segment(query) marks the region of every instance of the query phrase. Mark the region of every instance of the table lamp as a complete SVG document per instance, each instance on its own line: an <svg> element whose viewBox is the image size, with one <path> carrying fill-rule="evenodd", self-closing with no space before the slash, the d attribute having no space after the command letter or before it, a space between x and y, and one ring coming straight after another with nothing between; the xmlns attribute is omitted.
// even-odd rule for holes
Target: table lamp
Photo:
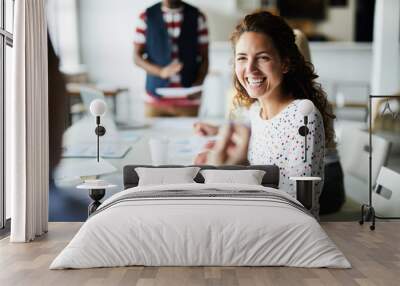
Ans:
<svg viewBox="0 0 400 286"><path fill-rule="evenodd" d="M96 99L91 102L90 107L90 111L92 115L96 117L96 122L97 126L95 130L95 134L97 135L97 162L99 162L99 137L105 135L106 131L105 127L100 125L100 117L104 115L106 111L107 107L105 101L100 99Z"/></svg>
<svg viewBox="0 0 400 286"><path fill-rule="evenodd" d="M309 134L309 130L307 126L308 122L308 116L314 109L314 105L312 101L307 99L300 101L299 107L299 111L302 115L304 119L304 125L300 127L298 131L300 135L304 137L305 138L304 147L304 157L303 162L307 162L307 135Z"/></svg>
<svg viewBox="0 0 400 286"><path fill-rule="evenodd" d="M309 177L305 176L303 177L290 177L290 179L296 181L296 196L297 200L301 202L308 210L312 210L314 207L315 196L313 188L314 181L319 181L322 179L319 177ZM299 134L305 138L304 145L304 157L303 162L306 163L307 161L307 135L309 134L309 130L307 126L308 124L308 115L312 113L314 109L314 105L311 100L305 99L300 102L298 107L299 111L303 118L304 125L298 129Z"/></svg>
<svg viewBox="0 0 400 286"><path fill-rule="evenodd" d="M101 204L100 200L104 197L106 188L115 187L115 185L110 185L107 181L98 179L90 180L85 179L84 183L77 186L78 189L89 189L89 195L93 201L88 207L88 216L90 216ZM90 111L92 115L96 117L96 123L97 127L95 129L95 133L97 136L97 165L100 165L99 158L99 137L105 135L106 131L104 126L100 125L100 117L104 115L106 111L107 107L105 102L101 99L96 99L90 102Z"/></svg>

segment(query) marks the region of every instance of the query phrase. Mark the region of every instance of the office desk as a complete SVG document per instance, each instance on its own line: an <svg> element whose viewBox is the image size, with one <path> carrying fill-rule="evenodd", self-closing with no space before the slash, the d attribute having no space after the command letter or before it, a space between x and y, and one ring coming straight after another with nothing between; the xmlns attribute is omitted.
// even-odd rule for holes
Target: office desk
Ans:
<svg viewBox="0 0 400 286"><path fill-rule="evenodd" d="M199 119L193 118L155 118L151 120L149 128L125 131L118 131L112 119L106 116L100 122L107 130L105 136L100 138L100 150L103 142L125 142L131 145L131 149L123 158L115 159L103 159L101 165L97 163L96 158L62 158L54 175L54 184L50 190L49 207L49 221L85 221L87 217L87 206L92 202L87 193L75 187L83 183L82 174L89 175L96 168L100 178L106 180L111 184L117 185L117 187L108 189L103 199L123 190L123 166L130 164L152 164L148 141L151 137L166 136L170 139L169 152L169 164L191 164L195 155L201 148L207 139L194 136L192 126ZM74 124L64 133L63 140L64 145L81 142L96 145L95 124L95 118L91 116L86 116Z"/></svg>
<svg viewBox="0 0 400 286"><path fill-rule="evenodd" d="M195 155L201 150L207 139L193 134L193 123L199 120L196 118L157 118L151 119L149 128L124 131L118 131L110 118L104 118L101 123L107 130L105 136L100 138L100 151L103 142L124 142L130 144L131 148L129 152L122 158L114 159L103 159L104 167L104 172L97 170L96 172L101 174L101 178L119 186L109 194L121 190L123 186L122 171L124 166L130 164L152 164L148 140L153 137L160 137L165 136L170 140L169 149L169 164L192 164ZM81 174L90 175L91 166L98 168L98 164L95 158L63 158L60 163L55 174L56 183L61 185L71 187L82 183ZM96 144L96 136L94 132L95 126L95 121L94 117L87 116L74 124L65 132L63 139L65 145L79 143L89 143ZM113 170L109 169L110 165L115 169Z"/></svg>

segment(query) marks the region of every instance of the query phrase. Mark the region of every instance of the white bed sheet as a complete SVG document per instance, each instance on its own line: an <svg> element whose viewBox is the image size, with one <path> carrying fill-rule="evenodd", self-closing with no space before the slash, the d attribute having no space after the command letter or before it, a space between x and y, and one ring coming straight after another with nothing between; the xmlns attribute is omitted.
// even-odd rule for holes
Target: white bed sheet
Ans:
<svg viewBox="0 0 400 286"><path fill-rule="evenodd" d="M156 266L277 266L350 268L351 265L313 217L290 205L261 199L231 198L166 198L126 201L113 205L88 219L68 245L51 264L50 269L106 267L135 265ZM214 188L232 190L263 190L276 193L295 201L286 193L270 188L252 185L210 184L193 184L136 187L116 194L101 204L100 209L120 197L129 193L159 190L204 190L204 188Z"/></svg>

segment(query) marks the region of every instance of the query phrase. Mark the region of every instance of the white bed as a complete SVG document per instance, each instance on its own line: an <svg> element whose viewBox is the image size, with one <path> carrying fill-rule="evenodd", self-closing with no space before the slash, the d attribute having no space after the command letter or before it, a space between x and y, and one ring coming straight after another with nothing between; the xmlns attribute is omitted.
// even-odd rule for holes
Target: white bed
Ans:
<svg viewBox="0 0 400 286"><path fill-rule="evenodd" d="M157 266L278 266L350 268L350 264L341 252L326 234L317 221L302 208L298 202L283 192L269 187L250 185L228 184L179 184L135 187L116 194L104 202L95 214L86 221L73 239L51 264L50 269L105 267L136 265Z"/></svg>

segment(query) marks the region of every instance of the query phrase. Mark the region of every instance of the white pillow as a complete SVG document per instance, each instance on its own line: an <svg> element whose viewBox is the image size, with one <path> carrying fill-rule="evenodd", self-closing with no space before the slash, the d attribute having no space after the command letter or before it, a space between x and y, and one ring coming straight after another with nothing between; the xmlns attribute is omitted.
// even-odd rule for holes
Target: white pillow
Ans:
<svg viewBox="0 0 400 286"><path fill-rule="evenodd" d="M174 184L195 183L194 179L201 168L197 167L190 167L168 168L154 168L138 167L134 169L138 173L139 179L138 186L155 185Z"/></svg>
<svg viewBox="0 0 400 286"><path fill-rule="evenodd" d="M200 172L204 178L206 183L229 183L244 184L257 185L261 185L264 176L266 172L261 170L217 170L211 169L209 170L203 170Z"/></svg>

